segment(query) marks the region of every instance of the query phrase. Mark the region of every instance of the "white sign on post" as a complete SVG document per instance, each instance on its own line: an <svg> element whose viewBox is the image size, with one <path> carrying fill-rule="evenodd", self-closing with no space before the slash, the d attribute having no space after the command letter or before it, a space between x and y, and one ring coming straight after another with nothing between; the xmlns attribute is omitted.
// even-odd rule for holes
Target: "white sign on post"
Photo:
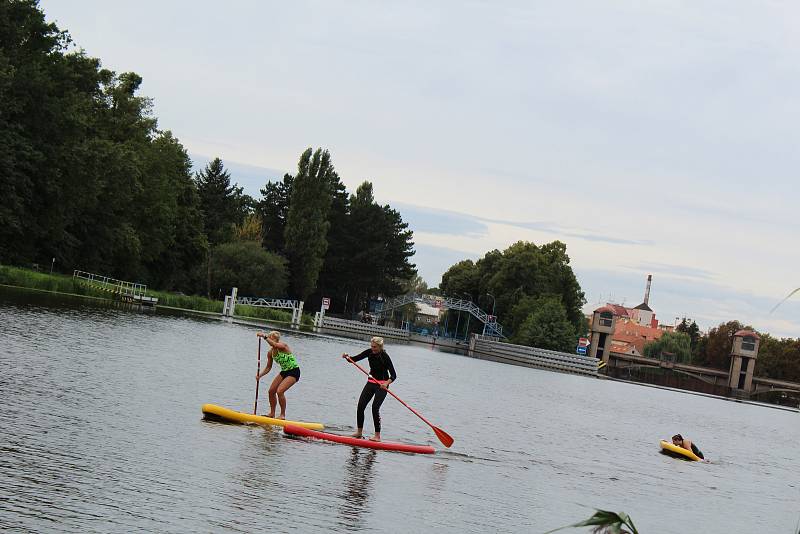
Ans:
<svg viewBox="0 0 800 534"><path fill-rule="evenodd" d="M322 309L324 310L328 310L330 307L330 298L325 297L323 298L322 299Z"/></svg>

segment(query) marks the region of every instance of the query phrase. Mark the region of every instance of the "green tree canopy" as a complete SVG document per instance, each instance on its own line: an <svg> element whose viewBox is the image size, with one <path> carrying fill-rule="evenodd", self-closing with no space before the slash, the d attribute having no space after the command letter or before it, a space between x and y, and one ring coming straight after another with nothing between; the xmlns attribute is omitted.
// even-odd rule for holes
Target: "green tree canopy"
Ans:
<svg viewBox="0 0 800 534"><path fill-rule="evenodd" d="M210 272L212 283L217 293L228 294L232 287L238 287L238 293L243 296L268 297L285 297L287 288L288 272L285 260L276 254L264 250L257 241L238 241L226 243L213 247L210 264Z"/></svg>
<svg viewBox="0 0 800 534"><path fill-rule="evenodd" d="M645 344L643 351L645 356L653 358L664 359L670 358L679 363L690 363L692 358L691 347L691 341L688 334L681 332L664 332L660 338L654 341Z"/></svg>
<svg viewBox="0 0 800 534"><path fill-rule="evenodd" d="M550 295L544 295L534 299L531 306L532 310L519 327L512 338L512 342L539 348L567 352L574 352L577 340L575 328L568 319L566 311L560 300L560 296Z"/></svg>
<svg viewBox="0 0 800 534"><path fill-rule="evenodd" d="M474 264L471 260L464 260L453 265L442 277L440 288L444 295L460 298L465 292L473 295L484 310L490 311L494 307L498 320L508 332L515 333L535 310L533 303L541 297L550 296L557 297L575 334L583 335L587 328L581 308L585 302L584 295L570 266L565 244L558 240L541 246L526 242L517 242L504 251L492 250ZM530 339L527 334L514 339Z"/></svg>
<svg viewBox="0 0 800 534"><path fill-rule="evenodd" d="M690 339L691 345L692 353L695 354L696 349L701 337L699 328L697 324L693 320L690 324L685 317L683 318L676 328L676 331L684 333L688 335Z"/></svg>
<svg viewBox="0 0 800 534"><path fill-rule="evenodd" d="M287 173L280 182L268 182L261 191L262 197L257 207L262 219L263 233L262 245L265 249L276 252L282 252L285 248L285 242L284 237L289 209L292 186L294 179L292 175Z"/></svg>
<svg viewBox="0 0 800 534"><path fill-rule="evenodd" d="M707 366L719 369L726 370L730 368L730 355L732 350L734 333L746 327L738 321L734 320L721 324L717 327L710 330L707 335L701 338L698 343L696 355L692 362L698 365Z"/></svg>
<svg viewBox="0 0 800 534"><path fill-rule="evenodd" d="M800 382L800 339L793 339L789 338L779 339L773 337L768 334L762 334L760 341L755 373L759 376L780 380Z"/></svg>

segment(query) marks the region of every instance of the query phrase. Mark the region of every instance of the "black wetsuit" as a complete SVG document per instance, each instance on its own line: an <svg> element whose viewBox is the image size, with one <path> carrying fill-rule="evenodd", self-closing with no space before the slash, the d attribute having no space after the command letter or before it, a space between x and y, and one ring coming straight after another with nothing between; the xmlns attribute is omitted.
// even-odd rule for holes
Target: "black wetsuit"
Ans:
<svg viewBox="0 0 800 534"><path fill-rule="evenodd" d="M359 398L357 410L357 427L363 430L364 420L364 412L367 405L374 396L372 404L372 414L376 434L381 431L380 408L387 395L387 390L381 388L379 384L369 381L364 387ZM371 349L367 349L356 356L352 357L352 361L359 361L368 358L370 369L370 375L376 379L382 381L390 379L394 382L397 376L391 360L388 354L383 350L377 354L373 353Z"/></svg>
<svg viewBox="0 0 800 534"><path fill-rule="evenodd" d="M702 459L704 459L704 455L703 454L697 446L693 443L691 445L692 452L697 456Z"/></svg>

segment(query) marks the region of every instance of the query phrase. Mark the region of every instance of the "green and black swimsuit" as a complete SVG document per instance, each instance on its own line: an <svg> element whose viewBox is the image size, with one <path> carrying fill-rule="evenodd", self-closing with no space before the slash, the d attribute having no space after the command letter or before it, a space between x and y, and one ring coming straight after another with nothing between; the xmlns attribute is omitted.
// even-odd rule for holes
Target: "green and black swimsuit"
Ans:
<svg viewBox="0 0 800 534"><path fill-rule="evenodd" d="M295 356L291 353L282 352L277 349L272 359L281 367L280 375L284 378L290 376L294 377L298 382L300 378L300 369Z"/></svg>

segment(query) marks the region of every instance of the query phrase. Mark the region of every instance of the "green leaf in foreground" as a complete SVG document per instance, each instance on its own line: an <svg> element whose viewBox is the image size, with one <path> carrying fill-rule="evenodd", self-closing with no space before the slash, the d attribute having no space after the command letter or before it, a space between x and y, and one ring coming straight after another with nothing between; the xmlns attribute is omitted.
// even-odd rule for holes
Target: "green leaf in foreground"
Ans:
<svg viewBox="0 0 800 534"><path fill-rule="evenodd" d="M584 521L552 530L545 533L547 534L568 528L573 528L589 526L594 526L593 533L598 534L638 534L638 532L629 516L622 512L617 513L604 510L596 510L595 514ZM631 530L623 530L623 526L628 528Z"/></svg>

